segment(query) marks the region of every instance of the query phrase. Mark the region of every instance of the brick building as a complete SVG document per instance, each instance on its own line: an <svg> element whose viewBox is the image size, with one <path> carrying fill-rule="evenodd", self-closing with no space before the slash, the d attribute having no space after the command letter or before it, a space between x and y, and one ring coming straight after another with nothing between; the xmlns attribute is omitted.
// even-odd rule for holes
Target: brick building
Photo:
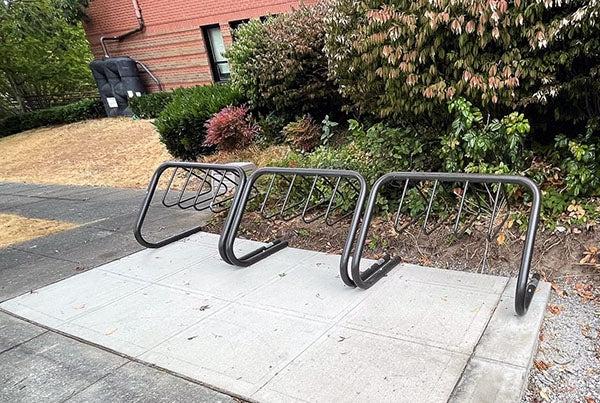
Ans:
<svg viewBox="0 0 600 403"><path fill-rule="evenodd" d="M145 64L160 81L165 89L198 85L228 80L229 67L226 60L220 53L233 41L232 33L236 26L248 20L286 12L299 5L302 0L152 0L92 0L87 11L88 19L85 24L85 30L95 58L100 59L106 55L101 45L101 36L109 38L105 43L106 51L112 56L128 56ZM156 91L158 87L151 79L149 75L144 74L144 80L149 91ZM142 30L133 33L120 41L109 39L137 29ZM311 0L303 3L314 3Z"/></svg>

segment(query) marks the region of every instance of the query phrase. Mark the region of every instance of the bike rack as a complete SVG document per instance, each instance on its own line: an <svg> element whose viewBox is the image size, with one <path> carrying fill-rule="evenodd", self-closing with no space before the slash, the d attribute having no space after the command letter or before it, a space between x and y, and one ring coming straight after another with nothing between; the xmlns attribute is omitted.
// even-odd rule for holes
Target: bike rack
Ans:
<svg viewBox="0 0 600 403"><path fill-rule="evenodd" d="M161 164L152 177L142 204L134 232L136 240L143 246L150 248L158 248L189 236L202 230L202 225L192 228L157 242L151 242L145 239L142 233L143 226L152 201L157 192L159 183L163 173L169 169L173 170L161 200L162 205L167 208L175 207L183 210L192 209L199 211L211 210L214 214L229 210L222 232L221 237L225 236L228 229L232 211L236 210L241 192L246 183L246 175L244 170L239 166L223 164L210 164L172 161ZM224 250L219 249L222 258L229 263Z"/></svg>
<svg viewBox="0 0 600 403"><path fill-rule="evenodd" d="M409 189L415 189L427 206L421 214L423 220L422 231L429 236L439 225L432 229L428 228L438 188L444 184L462 184L452 193L459 199L458 208L451 220L454 222L453 229L454 234L460 234L461 218L465 210L475 208L477 214L481 213L485 202L477 192L470 191L471 187L482 186L488 197L488 201L492 206L487 232L488 241L492 240L505 223L508 213L500 225L495 225L502 203L507 201L503 189L505 185L517 185L529 190L532 196L531 208L515 293L515 310L518 315L525 315L541 277L536 273L530 279L529 275L541 203L541 192L534 182L526 177L502 175L411 172L393 172L380 177L375 183L369 195L363 218L363 223L357 236L349 276L354 284L360 288L367 289L383 277L400 262L400 258L387 255L361 273L360 262L378 196L386 185L396 185L398 190L401 189L394 226L396 232L401 232L409 225L419 220L412 218L408 224L399 225L402 212ZM428 198L423 191L422 182L433 183ZM475 194L475 201L469 200L467 194ZM340 271L347 270L347 267L341 266ZM492 185L496 185L495 192Z"/></svg>
<svg viewBox="0 0 600 403"><path fill-rule="evenodd" d="M248 180L231 219L225 236L220 238L220 248L224 249L229 262L238 266L249 266L286 247L288 242L281 239L277 239L241 257L236 256L233 248L240 224L253 191L260 202L259 210L263 219L288 221L299 217L307 224L322 218L327 225L332 226L346 218L351 217L350 229L342 252L341 267L347 267L366 195L367 185L365 179L358 172L346 170L268 167L256 170ZM271 177L266 190L261 192L256 185L258 180L267 176ZM343 281L349 285L353 285L347 269L341 272ZM304 192L291 192L296 187L302 187ZM354 209L348 212L348 204L354 205Z"/></svg>

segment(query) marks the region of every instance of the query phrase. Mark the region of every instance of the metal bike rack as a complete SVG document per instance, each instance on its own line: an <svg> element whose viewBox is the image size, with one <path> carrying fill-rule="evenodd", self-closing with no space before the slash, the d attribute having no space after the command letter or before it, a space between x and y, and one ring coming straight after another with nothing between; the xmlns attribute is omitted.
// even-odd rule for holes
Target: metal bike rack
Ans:
<svg viewBox="0 0 600 403"><path fill-rule="evenodd" d="M202 211L209 210L215 213L219 213L229 210L222 232L221 237L225 236L232 216L231 212L236 210L241 192L246 183L246 175L244 170L239 166L223 164L210 164L172 161L161 164L154 174L148 187L145 199L142 204L134 232L136 240L143 246L150 248L158 248L189 236L202 230L202 226L197 226L157 242L151 242L145 239L142 233L143 226L152 201L157 192L163 192L161 203L166 208L192 209L196 211ZM169 169L173 170L165 190L158 188L161 177ZM229 262L224 250L218 250L225 261Z"/></svg>
<svg viewBox="0 0 600 403"><path fill-rule="evenodd" d="M363 223L357 236L349 276L354 284L363 289L368 289L399 263L400 259L386 255L372 266L361 272L360 263L371 220L374 212L377 199L385 185L399 185L396 189L400 195L394 226L399 233L409 225L415 223L419 219L410 219L409 224L399 225L408 190L413 188L421 196L426 207L421 215L423 221L422 230L426 235L436 230L428 228L437 191L444 184L461 184L460 191L455 193L458 203L458 208L451 220L453 224L453 232L458 235L461 231L461 217L467 208L475 208L480 214L484 201L477 195L474 201L468 199L467 195L475 192L470 190L474 187L482 186L489 196L488 201L492 204L486 239L491 240L502 227L508 216L499 224L495 226L502 200L506 201L503 189L505 185L518 185L530 191L532 198L529 219L517 282L515 298L515 310L518 315L524 315L527 311L539 281L539 275L534 273L530 280L529 275L541 202L541 192L534 182L526 177L501 175L410 172L393 172L380 177L375 183L369 195L363 218ZM422 182L434 183L429 189L428 198L420 185ZM340 272L346 271L348 267L340 266ZM495 191L492 185L496 185Z"/></svg>
<svg viewBox="0 0 600 403"><path fill-rule="evenodd" d="M288 221L299 217L307 224L322 218L327 225L332 226L347 218L352 216L350 229L342 252L341 267L347 267L353 243L360 220L360 214L366 198L367 185L365 179L358 172L343 170L269 167L256 170L248 180L225 235L221 237L220 247L224 248L228 261L237 266L249 266L286 247L288 242L281 239L277 239L241 257L236 256L233 247L245 211L252 194L260 203L259 210L263 219ZM271 176L265 191L259 191L256 185L259 179ZM342 278L346 284L352 284L347 269L342 272ZM353 210L349 211L348 205L354 205ZM304 191L298 192L298 187ZM302 196L298 197L299 192Z"/></svg>

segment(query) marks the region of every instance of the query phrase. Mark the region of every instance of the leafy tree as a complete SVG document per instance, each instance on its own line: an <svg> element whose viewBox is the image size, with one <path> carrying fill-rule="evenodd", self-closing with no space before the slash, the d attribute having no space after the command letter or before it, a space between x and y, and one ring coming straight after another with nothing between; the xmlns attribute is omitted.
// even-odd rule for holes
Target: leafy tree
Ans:
<svg viewBox="0 0 600 403"><path fill-rule="evenodd" d="M21 113L32 109L31 100L38 97L61 96L89 90L93 87L92 77L87 65L91 58L91 53L80 22L84 9L87 4L87 0L2 0L0 4L0 112L5 114L16 111Z"/></svg>
<svg viewBox="0 0 600 403"><path fill-rule="evenodd" d="M593 85L597 89L600 43L600 26L598 22L598 0L547 0L543 1L505 0L334 0L331 12L326 17L326 49L331 77L336 80L342 93L357 111L400 120L423 118L429 121L440 117L450 119L444 103L461 96L494 115L543 103L546 110L554 108L554 113L563 115L572 121L575 115L581 118L598 110L598 91L586 97L578 93L584 86ZM583 116L579 108L587 109ZM562 96L562 102L553 102Z"/></svg>

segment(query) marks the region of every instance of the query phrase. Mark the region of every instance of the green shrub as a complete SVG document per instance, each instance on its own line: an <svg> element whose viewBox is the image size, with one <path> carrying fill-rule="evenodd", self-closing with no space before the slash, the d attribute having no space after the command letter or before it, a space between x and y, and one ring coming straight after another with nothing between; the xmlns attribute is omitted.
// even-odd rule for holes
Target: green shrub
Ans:
<svg viewBox="0 0 600 403"><path fill-rule="evenodd" d="M441 137L441 144L440 155L443 161L443 170L450 172L461 172L499 173L518 172L523 168L528 158L528 153L523 150L523 140L530 130L530 125L524 115L514 112L500 119L485 120L481 111L463 98L458 98L457 100L450 102L448 108L454 117L449 133Z"/></svg>
<svg viewBox="0 0 600 403"><path fill-rule="evenodd" d="M284 137L292 146L295 149L302 152L309 152L315 149L319 145L321 136L321 129L309 115L306 115L286 125L282 130Z"/></svg>
<svg viewBox="0 0 600 403"><path fill-rule="evenodd" d="M149 119L156 118L165 108L172 99L174 94L173 92L156 92L158 93L145 94L140 97L130 98L129 105L134 115L143 119Z"/></svg>
<svg viewBox="0 0 600 403"><path fill-rule="evenodd" d="M13 116L0 120L0 137L6 136L39 127L53 125L63 124L103 117L105 113L102 103L99 99L87 99L70 104Z"/></svg>
<svg viewBox="0 0 600 403"><path fill-rule="evenodd" d="M198 157L212 152L215 148L204 145L206 134L205 123L211 116L226 106L239 104L242 100L239 92L228 85L215 84L208 86L201 86L177 91L172 100L160 114L154 123L160 134L161 140L166 146L169 152L175 157L184 160L194 160Z"/></svg>
<svg viewBox="0 0 600 403"><path fill-rule="evenodd" d="M236 31L236 39L227 54L232 70L232 84L247 96L251 107L263 113L274 112L289 119L302 114L319 112L335 109L338 96L334 86L328 78L327 63L323 50L324 40L324 26L323 19L328 9L323 3L311 7L302 5L296 10L270 18L266 22L252 21L243 25Z"/></svg>
<svg viewBox="0 0 600 403"><path fill-rule="evenodd" d="M342 93L358 113L371 113L396 120L429 121L434 126L447 123L451 119L445 106L447 101L462 96L481 109L498 115L531 105L542 105L556 115L570 115L569 111L581 115L580 109L591 109L586 115L598 114L600 91L581 91L587 84L598 88L598 69L600 65L600 44L599 3L582 0L531 2L524 1L450 0L431 1L373 0L334 0L331 11L326 18L326 53L328 57L330 75L336 80ZM534 107L527 107L537 126L544 120L535 113ZM573 102L557 102L562 97Z"/></svg>
<svg viewBox="0 0 600 403"><path fill-rule="evenodd" d="M257 120L260 130L255 141L262 146L266 146L283 143L284 139L282 129L286 124L286 120L272 113L264 115L260 114Z"/></svg>
<svg viewBox="0 0 600 403"><path fill-rule="evenodd" d="M556 136L556 147L558 151L556 156L557 164L562 168L565 178L567 197L596 196L600 195L600 137L598 134L600 123L597 118L590 121L585 134L574 139L569 139L563 135Z"/></svg>

